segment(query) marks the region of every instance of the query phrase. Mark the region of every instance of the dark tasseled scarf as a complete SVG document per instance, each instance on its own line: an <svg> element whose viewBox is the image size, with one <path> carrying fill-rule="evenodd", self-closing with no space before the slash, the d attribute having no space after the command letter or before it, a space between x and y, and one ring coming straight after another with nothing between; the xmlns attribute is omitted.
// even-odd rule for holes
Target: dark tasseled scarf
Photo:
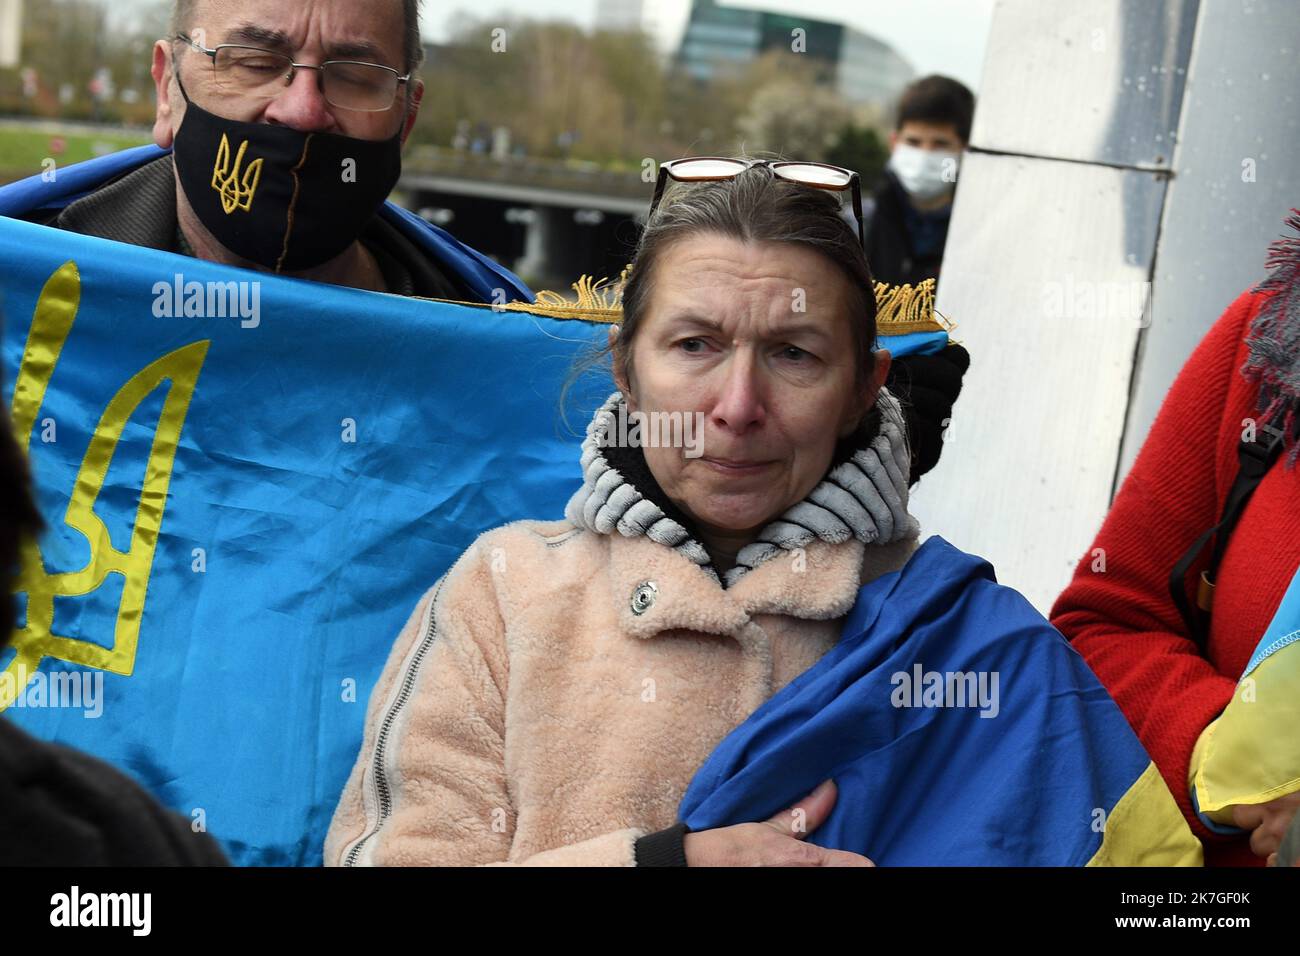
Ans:
<svg viewBox="0 0 1300 956"><path fill-rule="evenodd" d="M1260 384L1259 410L1262 420L1276 425L1279 421L1289 447L1287 468L1294 467L1300 450L1300 442L1295 441L1297 412L1300 408L1300 209L1293 209L1285 224L1296 235L1282 236L1271 245L1266 263L1268 277L1256 287L1255 292L1270 293L1252 322L1247 339L1249 357L1242 370L1244 377Z"/></svg>

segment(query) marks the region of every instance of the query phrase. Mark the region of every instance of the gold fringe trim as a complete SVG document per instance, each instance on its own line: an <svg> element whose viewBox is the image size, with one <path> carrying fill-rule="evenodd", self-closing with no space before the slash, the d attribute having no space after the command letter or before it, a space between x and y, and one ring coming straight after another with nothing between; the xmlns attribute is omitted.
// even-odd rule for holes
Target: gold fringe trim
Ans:
<svg viewBox="0 0 1300 956"><path fill-rule="evenodd" d="M593 276L583 275L570 286L577 298L576 304L568 297L555 291L543 290L537 293L535 303L513 302L500 306L504 310L517 311L557 318L573 318L602 323L615 324L621 321L622 313L621 302L622 292L632 268L630 264L622 270L618 279L612 282L607 278L597 279Z"/></svg>
<svg viewBox="0 0 1300 956"><path fill-rule="evenodd" d="M576 299L556 291L544 290L538 292L534 303L512 302L490 307L498 311L511 311L562 319L575 319L615 325L622 320L622 293L633 266L628 264L616 280L583 275L570 286ZM878 281L874 288L877 305L877 325L881 335L897 335L920 332L952 331L956 325L934 310L935 280L927 279L916 285L892 285Z"/></svg>
<svg viewBox="0 0 1300 956"><path fill-rule="evenodd" d="M632 267L625 266L617 281L613 282L606 278L597 280L594 276L582 275L571 287L578 299L576 306L561 294L546 290L537 293L537 303L543 306L553 308L576 308L583 311L605 312L610 311L621 311L621 303L622 291Z"/></svg>
<svg viewBox="0 0 1300 956"><path fill-rule="evenodd" d="M917 332L946 331L951 332L956 326L935 310L935 279L926 279L914 286L909 284L895 285L877 282L874 289L877 305L877 325L880 333L893 335Z"/></svg>

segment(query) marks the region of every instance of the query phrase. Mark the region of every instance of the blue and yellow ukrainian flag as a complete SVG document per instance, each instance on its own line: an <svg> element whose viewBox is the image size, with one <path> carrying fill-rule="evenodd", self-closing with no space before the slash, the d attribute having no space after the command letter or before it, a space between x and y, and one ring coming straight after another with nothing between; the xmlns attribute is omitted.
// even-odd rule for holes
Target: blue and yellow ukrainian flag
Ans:
<svg viewBox="0 0 1300 956"><path fill-rule="evenodd" d="M806 838L816 845L861 853L881 865L962 866L1201 865L1202 849L1156 768L1111 698L1077 652L1019 593L997 584L991 565L932 536L917 550L903 569L864 585L834 648L765 703L724 740L698 771L681 803L679 817L695 830L765 820L794 804L828 778L836 780L839 795L830 816Z"/></svg>

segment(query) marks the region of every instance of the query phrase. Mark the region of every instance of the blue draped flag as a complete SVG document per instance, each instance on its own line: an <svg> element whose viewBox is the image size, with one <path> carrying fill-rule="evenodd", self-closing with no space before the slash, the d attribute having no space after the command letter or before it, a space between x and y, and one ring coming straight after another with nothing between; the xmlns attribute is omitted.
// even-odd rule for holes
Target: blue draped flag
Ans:
<svg viewBox="0 0 1300 956"><path fill-rule="evenodd" d="M835 779L839 796L828 818L806 838L816 845L864 854L880 865L1033 866L1201 864L1201 849L1166 786L1118 708L1079 655L1020 594L997 584L990 565L933 536L917 550L903 569L864 585L835 646L814 665L786 685L721 742L697 773L680 805L679 816L693 831L765 820L790 807L828 778Z"/></svg>
<svg viewBox="0 0 1300 956"><path fill-rule="evenodd" d="M235 863L319 865L325 832L361 742L365 703L400 628L419 597L481 532L519 518L558 518L580 479L581 432L611 385L591 380L575 389L572 430L559 422L557 396L578 351L605 340L606 326L561 307L530 312L378 294L249 271L65 232L8 218L62 206L162 153L148 146L0 188L0 304L4 317L4 382L19 444L28 451L47 533L26 547L14 644L0 653L0 711L38 736L75 746L117 765L220 840ZM485 300L533 298L514 275L391 203L381 214ZM914 328L897 353L942 347L947 333Z"/></svg>

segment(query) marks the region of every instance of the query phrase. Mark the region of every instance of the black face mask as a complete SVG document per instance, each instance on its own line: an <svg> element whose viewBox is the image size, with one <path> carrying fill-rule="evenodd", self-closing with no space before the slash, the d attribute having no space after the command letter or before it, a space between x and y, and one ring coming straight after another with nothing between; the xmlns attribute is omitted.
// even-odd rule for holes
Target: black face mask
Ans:
<svg viewBox="0 0 1300 956"><path fill-rule="evenodd" d="M389 140L373 141L326 133L304 133L285 126L242 122L219 117L196 106L181 85L187 108L174 142L174 159L181 187L199 220L220 244L240 257L278 272L304 270L330 261L357 240L398 181L401 170L401 131Z"/></svg>

